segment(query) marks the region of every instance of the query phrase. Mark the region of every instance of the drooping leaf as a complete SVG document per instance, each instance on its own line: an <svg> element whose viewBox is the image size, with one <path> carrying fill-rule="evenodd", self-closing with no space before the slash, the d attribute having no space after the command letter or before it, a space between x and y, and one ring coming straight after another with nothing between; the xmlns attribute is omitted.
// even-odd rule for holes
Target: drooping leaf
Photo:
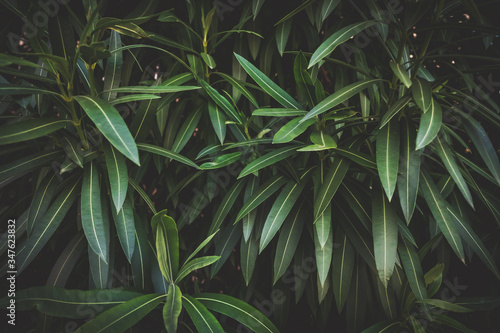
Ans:
<svg viewBox="0 0 500 333"><path fill-rule="evenodd" d="M391 60L390 65L390 66L393 72L396 76L406 87L406 88L410 88L412 84L412 80L411 79L403 65L401 65Z"/></svg>
<svg viewBox="0 0 500 333"><path fill-rule="evenodd" d="M75 100L79 103L91 120L95 123L97 127L113 146L128 158L132 160L135 164L140 165L137 147L133 138L126 124L116 109L107 102L96 97L82 96L74 96Z"/></svg>
<svg viewBox="0 0 500 333"><path fill-rule="evenodd" d="M53 118L37 118L0 126L0 145L4 145L38 138L52 133L69 125L71 122L68 120Z"/></svg>
<svg viewBox="0 0 500 333"><path fill-rule="evenodd" d="M211 121L213 127L222 145L223 143L224 145L224 141L226 134L226 123L225 125L226 118L223 113L219 110L217 106L212 103L209 103L208 106L209 114Z"/></svg>
<svg viewBox="0 0 500 333"><path fill-rule="evenodd" d="M377 166L379 177L388 199L390 202L394 193L398 176L399 158L400 137L399 134L399 124L394 121L392 121L378 131L376 143L376 153Z"/></svg>
<svg viewBox="0 0 500 333"><path fill-rule="evenodd" d="M387 289L388 281L392 275L397 256L398 234L398 229L397 216L394 208L383 192L373 194L372 216L373 224L372 228L373 232L374 252L377 269L380 280Z"/></svg>
<svg viewBox="0 0 500 333"><path fill-rule="evenodd" d="M295 154L295 150L297 149L297 146L289 146L277 149L276 149L258 158L247 165L239 174L238 179L248 175L268 166L270 166L278 162Z"/></svg>
<svg viewBox="0 0 500 333"><path fill-rule="evenodd" d="M109 225L104 224L107 219L103 219L103 213L101 203L101 199L99 173L96 162L92 161L85 169L82 185L81 198L81 210L82 226L89 244L92 249L104 262L108 262L109 229Z"/></svg>
<svg viewBox="0 0 500 333"><path fill-rule="evenodd" d="M128 172L126 164L123 155L110 145L105 142L103 146L104 150L104 153L109 180L111 192L112 197L115 209L118 213L120 211L124 201L127 193L128 183Z"/></svg>
<svg viewBox="0 0 500 333"><path fill-rule="evenodd" d="M253 307L231 296L220 294L204 293L202 294L196 295L196 299L202 303L206 307L210 310L223 314L241 323L257 333L278 333L279 331L267 317Z"/></svg>
<svg viewBox="0 0 500 333"><path fill-rule="evenodd" d="M216 90L212 87L205 81L199 81L201 86L202 86L210 97L226 114L228 117L240 124L244 121L242 119L230 102Z"/></svg>
<svg viewBox="0 0 500 333"><path fill-rule="evenodd" d="M340 314L348 298L349 291L351 287L351 280L355 265L355 251L353 247L341 227L337 227L335 234L335 240L332 261L332 273L333 291L338 311Z"/></svg>
<svg viewBox="0 0 500 333"><path fill-rule="evenodd" d="M350 161L344 158L335 158L333 164L329 168L327 173L315 199L314 204L314 216L317 220L329 205L336 192L343 180L348 170L349 164L350 166Z"/></svg>
<svg viewBox="0 0 500 333"><path fill-rule="evenodd" d="M440 104L433 99L432 98L431 108L426 113L422 114L418 131L416 142L416 150L423 148L433 141L437 135L441 128L442 122L442 110Z"/></svg>
<svg viewBox="0 0 500 333"><path fill-rule="evenodd" d="M427 298L427 290L426 292L424 277L420 260L416 251L413 245L408 242L404 237L399 244L398 249L401 259L402 265L405 271L410 287L414 294L417 300L422 300Z"/></svg>
<svg viewBox="0 0 500 333"><path fill-rule="evenodd" d="M301 134L317 121L314 119L310 119L304 122L300 122L302 118L294 118L287 123L274 135L273 140L273 144L286 143L291 141Z"/></svg>
<svg viewBox="0 0 500 333"><path fill-rule="evenodd" d="M113 211L113 217L119 240L122 248L129 262L131 262L132 258L135 248L135 224L134 220L133 207L129 200L130 199L125 199L122 206L117 213L116 210L113 206L112 213Z"/></svg>
<svg viewBox="0 0 500 333"><path fill-rule="evenodd" d="M207 308L198 300L188 295L183 295L182 300L182 304L188 313L199 333L200 332L223 333L224 330L213 314L207 310Z"/></svg>
<svg viewBox="0 0 500 333"><path fill-rule="evenodd" d="M429 83L423 80L417 79L413 79L412 82L412 88L411 88L413 99L419 108L425 113L431 108L432 104L432 91L431 87Z"/></svg>
<svg viewBox="0 0 500 333"><path fill-rule="evenodd" d="M165 296L162 294L147 294L134 298L116 306L102 313L90 321L79 327L78 332L85 333L105 332L107 333L124 331L138 322L161 303Z"/></svg>

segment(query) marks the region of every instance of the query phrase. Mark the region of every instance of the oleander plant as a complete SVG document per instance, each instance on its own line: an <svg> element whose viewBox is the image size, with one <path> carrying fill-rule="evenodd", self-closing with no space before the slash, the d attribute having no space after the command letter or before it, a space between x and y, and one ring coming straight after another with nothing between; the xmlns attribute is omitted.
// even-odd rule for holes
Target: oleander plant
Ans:
<svg viewBox="0 0 500 333"><path fill-rule="evenodd" d="M20 332L405 332L498 332L500 301L500 161L500 31L497 1L447 0L217 0L135 1L95 0L0 0L2 14L0 69L0 256L2 327Z"/></svg>

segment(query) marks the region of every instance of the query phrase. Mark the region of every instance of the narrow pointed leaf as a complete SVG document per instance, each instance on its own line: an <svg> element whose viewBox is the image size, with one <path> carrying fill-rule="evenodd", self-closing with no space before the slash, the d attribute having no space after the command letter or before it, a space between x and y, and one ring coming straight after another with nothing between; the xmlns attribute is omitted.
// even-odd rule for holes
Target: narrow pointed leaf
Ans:
<svg viewBox="0 0 500 333"><path fill-rule="evenodd" d="M73 204L77 197L80 183L80 178L73 177L69 179L61 186L62 190L57 196L54 201L47 210L42 219L33 229L31 234L25 245L25 250L21 254L18 250L16 257L16 261L18 274L27 267L30 262L35 259L35 258L52 236Z"/></svg>
<svg viewBox="0 0 500 333"><path fill-rule="evenodd" d="M413 245L403 238L398 247L398 249L401 259L401 261L411 289L418 300L422 300L427 298L427 292L425 286L426 286L422 269L421 263L417 253Z"/></svg>
<svg viewBox="0 0 500 333"><path fill-rule="evenodd" d="M404 96L399 99L390 106L388 110L384 114L380 122L380 128L384 127L387 123L389 123L391 119L395 116L410 102L411 98L408 96Z"/></svg>
<svg viewBox="0 0 500 333"><path fill-rule="evenodd" d="M113 146L139 166L140 163L136 144L126 124L118 112L113 106L101 99L95 97L81 96L76 96L74 97L84 110L91 120L95 123L97 127Z"/></svg>
<svg viewBox="0 0 500 333"><path fill-rule="evenodd" d="M296 153L297 146L289 146L277 149L258 158L247 165L239 174L238 179L248 175L268 166L270 166L282 160L291 156L295 155Z"/></svg>
<svg viewBox="0 0 500 333"><path fill-rule="evenodd" d="M135 248L135 227L133 206L127 198L123 204L120 210L116 213L116 209L112 209L113 213L113 217L119 240L122 248L129 262L131 262L132 258Z"/></svg>
<svg viewBox="0 0 500 333"><path fill-rule="evenodd" d="M131 86L119 87L115 88L105 91L105 93L111 92L122 93L133 93L148 94L171 93L178 92L196 90L201 88L197 86L184 86L162 85L154 85L152 86Z"/></svg>
<svg viewBox="0 0 500 333"><path fill-rule="evenodd" d="M377 269L380 280L387 289L388 281L392 275L397 256L398 234L398 218L394 208L388 200L383 192L378 192L373 196L372 215L373 224L372 228L374 245L374 252Z"/></svg>
<svg viewBox="0 0 500 333"><path fill-rule="evenodd" d="M321 215L315 220L314 224L320 247L323 248L325 245L328 239L332 225L332 210L330 204Z"/></svg>
<svg viewBox="0 0 500 333"><path fill-rule="evenodd" d="M211 122L216 134L219 139L219 140L223 145L226 134L226 123L225 125L226 118L224 114L219 110L217 106L212 103L209 103L208 106L209 114Z"/></svg>
<svg viewBox="0 0 500 333"><path fill-rule="evenodd" d="M162 273L169 283L173 283L177 275L179 263L179 240L177 226L174 220L166 214L165 210L155 214L152 220L152 228L154 233L156 233L156 245L158 260Z"/></svg>
<svg viewBox="0 0 500 333"><path fill-rule="evenodd" d="M177 285L170 285L168 291L165 304L163 308L163 317L164 323L168 333L177 333L178 319L180 314L182 310L182 293L180 289Z"/></svg>
<svg viewBox="0 0 500 333"><path fill-rule="evenodd" d="M312 125L317 121L314 118L304 122L300 122L302 118L294 118L286 124L274 135L273 140L273 144L286 143L291 141L308 129Z"/></svg>
<svg viewBox="0 0 500 333"><path fill-rule="evenodd" d="M421 116L419 128L416 141L416 149L420 149L423 148L431 142L432 142L438 133L441 128L442 122L442 111L441 107L438 102L433 99L432 100L431 108L425 113Z"/></svg>
<svg viewBox="0 0 500 333"><path fill-rule="evenodd" d="M286 108L296 109L299 110L303 110L302 106L295 100L286 92L266 76L264 74L248 61L239 55L235 53L233 53L243 68L252 78L263 90L277 101Z"/></svg>
<svg viewBox="0 0 500 333"><path fill-rule="evenodd" d="M290 33L292 22L292 20L288 20L277 26L276 33L275 32L277 46L280 56L283 56L283 53L285 49Z"/></svg>
<svg viewBox="0 0 500 333"><path fill-rule="evenodd" d="M105 225L102 213L101 202L99 175L96 163L92 161L85 169L82 185L81 198L81 216L83 229L89 244L95 253L107 263L108 258L109 230L109 226Z"/></svg>
<svg viewBox="0 0 500 333"><path fill-rule="evenodd" d="M54 118L39 118L37 119L32 119L0 126L0 145L8 144L25 141L38 138L52 133L71 124L71 121Z"/></svg>
<svg viewBox="0 0 500 333"><path fill-rule="evenodd" d="M333 291L338 311L340 314L347 300L351 284L351 280L355 264L355 250L349 241L346 234L343 231L339 226L335 234L335 247L333 251L332 266L332 271Z"/></svg>
<svg viewBox="0 0 500 333"><path fill-rule="evenodd" d="M30 206L27 224L26 224L28 235L30 235L33 229L42 219L49 206L49 205L53 198L56 194L56 190L59 182L58 181L57 174L53 173L46 176L39 185L37 189L34 194L33 199Z"/></svg>
<svg viewBox="0 0 500 333"><path fill-rule="evenodd" d="M231 296L220 294L204 293L196 296L196 299L202 303L208 309L225 315L236 320L237 321L248 327L253 331L257 333L278 333L279 331L267 317L253 307Z"/></svg>
<svg viewBox="0 0 500 333"><path fill-rule="evenodd" d="M233 106L228 100L206 82L204 81L199 81L201 86L202 86L210 97L226 114L230 118L238 123L242 124L242 119Z"/></svg>
<svg viewBox="0 0 500 333"><path fill-rule="evenodd" d="M182 150L192 136L197 126L202 114L202 107L199 107L185 119L177 135L172 147L172 152L178 153Z"/></svg>
<svg viewBox="0 0 500 333"><path fill-rule="evenodd" d="M98 332L103 333L122 332L131 327L138 322L161 303L166 296L162 294L147 294L134 298L116 306L102 313L92 320L79 327L78 332L81 333L94 333Z"/></svg>
<svg viewBox="0 0 500 333"><path fill-rule="evenodd" d="M203 256L205 257L196 258L191 260L183 265L179 271L176 280L177 284L179 282L188 275L195 270L208 266L214 263L221 258L219 257L221 256Z"/></svg>
<svg viewBox="0 0 500 333"><path fill-rule="evenodd" d="M242 239L240 243L240 255L241 271L247 287L248 286L254 271L256 260L258 256L259 246L258 237L257 233L252 233L248 240Z"/></svg>
<svg viewBox="0 0 500 333"><path fill-rule="evenodd" d="M255 116L281 117L296 116L302 116L306 114L308 112L301 110L292 109L276 108L264 108L262 109L257 109L253 111L252 115Z"/></svg>
<svg viewBox="0 0 500 333"><path fill-rule="evenodd" d="M315 250L316 262L318 273L319 282L324 285L327 279L329 271L331 266L333 250L333 230L334 229L330 228L325 245L321 247L318 236L317 231L315 231L314 240Z"/></svg>
<svg viewBox="0 0 500 333"><path fill-rule="evenodd" d="M227 154L219 156L212 162L203 163L199 168L202 170L208 170L221 168L234 163L240 160L243 153L239 152L233 152L235 153Z"/></svg>
<svg viewBox="0 0 500 333"><path fill-rule="evenodd" d="M423 150L414 150L415 144L415 133L410 126L409 120L405 119L402 126L403 130L401 136L401 151L399 168L399 172L397 176L397 182L400 204L407 224L409 224L415 208L419 184L420 166L420 158Z"/></svg>
<svg viewBox="0 0 500 333"><path fill-rule="evenodd" d="M215 250L214 255L221 257L215 264L211 266L211 270L210 275L212 279L222 267L226 261L233 251L238 241L241 239L242 229L240 224L234 225L229 224L221 233L219 239L215 241Z"/></svg>
<svg viewBox="0 0 500 333"><path fill-rule="evenodd" d="M413 79L412 82L412 88L411 88L413 99L419 108L425 113L431 108L432 104L432 90L430 84L426 81L418 79Z"/></svg>
<svg viewBox="0 0 500 333"><path fill-rule="evenodd" d="M471 207L474 207L471 194L463 176L456 162L453 154L450 148L443 138L438 135L435 140L435 145L437 153L457 186Z"/></svg>
<svg viewBox="0 0 500 333"><path fill-rule="evenodd" d="M428 206L431 211L434 218L435 218L439 228L444 235L453 250L462 261L465 261L462 243L454 222L452 219L451 215L447 209L446 204L435 184L428 173L422 170L421 175L420 187L423 196L426 201Z"/></svg>
<svg viewBox="0 0 500 333"><path fill-rule="evenodd" d="M406 88L410 88L412 84L412 81L403 65L401 65L393 61L390 61L390 66L393 72L396 76L406 87Z"/></svg>
<svg viewBox="0 0 500 333"><path fill-rule="evenodd" d="M114 51L122 46L120 34L116 31L111 31L109 42L109 51L111 52L111 56L107 59L106 63L104 79L104 85L103 90L110 90L116 88L120 85L121 79L123 60L123 56L121 51ZM109 91L102 96L108 102L116 98L117 92Z"/></svg>
<svg viewBox="0 0 500 333"><path fill-rule="evenodd" d="M379 177L388 199L390 202L394 193L398 175L399 153L400 140L399 131L399 124L395 121L391 121L387 125L380 129L377 134L376 147L376 153L377 166Z"/></svg>
<svg viewBox="0 0 500 333"><path fill-rule="evenodd" d="M364 89L374 84L376 82L381 80L378 79L372 79L368 80L359 81L344 87L338 90L319 103L313 108L302 118L301 122L303 122L327 111L332 109L338 105L346 101L350 98L361 92Z"/></svg>
<svg viewBox="0 0 500 333"><path fill-rule="evenodd" d="M217 231L220 227L230 211L233 207L235 202L245 185L245 180L237 180L234 184L227 192L217 209L214 216L213 221L211 225L208 233L211 234Z"/></svg>
<svg viewBox="0 0 500 333"><path fill-rule="evenodd" d="M201 53L201 56L206 65L211 69L213 69L217 66L216 65L214 58L210 55L206 53L202 52L204 53Z"/></svg>
<svg viewBox="0 0 500 333"><path fill-rule="evenodd" d="M142 143L137 145L138 150L146 151L151 153L169 158L170 158L177 161L192 167L199 169L198 165L197 165L189 159L181 155L164 148L148 144Z"/></svg>
<svg viewBox="0 0 500 333"><path fill-rule="evenodd" d="M198 300L188 295L183 295L182 300L182 304L188 313L190 317L198 331L198 332L223 333L224 330L213 314L207 310L207 308Z"/></svg>
<svg viewBox="0 0 500 333"><path fill-rule="evenodd" d="M106 143L103 145L104 149L104 153L109 180L110 184L111 194L113 201L116 212L120 211L126 196L128 185L128 173L126 163L123 155L110 145Z"/></svg>
<svg viewBox="0 0 500 333"><path fill-rule="evenodd" d="M350 161L344 158L335 158L334 162L330 167L319 190L314 202L314 215L315 219L319 218L329 205L337 190L344 178L350 165Z"/></svg>
<svg viewBox="0 0 500 333"><path fill-rule="evenodd" d="M335 48L363 30L375 24L375 21L366 21L349 25L341 29L336 32L331 36L324 41L316 50L311 57L308 68L310 68L317 63L330 54Z"/></svg>
<svg viewBox="0 0 500 333"><path fill-rule="evenodd" d="M293 180L292 180L287 183L274 203L267 217L262 230L262 234L260 240L259 253L261 253L278 231L295 204L301 193L303 188L303 184L299 184Z"/></svg>

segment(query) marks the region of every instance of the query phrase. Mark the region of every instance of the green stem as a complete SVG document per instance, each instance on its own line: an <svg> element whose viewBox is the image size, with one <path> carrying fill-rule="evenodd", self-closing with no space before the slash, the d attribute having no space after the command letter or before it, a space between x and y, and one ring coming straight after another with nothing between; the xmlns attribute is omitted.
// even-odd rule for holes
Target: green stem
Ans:
<svg viewBox="0 0 500 333"><path fill-rule="evenodd" d="M89 78L90 92L92 97L98 97L96 96L95 81L94 72L95 64L91 65L90 65L86 63L86 66Z"/></svg>

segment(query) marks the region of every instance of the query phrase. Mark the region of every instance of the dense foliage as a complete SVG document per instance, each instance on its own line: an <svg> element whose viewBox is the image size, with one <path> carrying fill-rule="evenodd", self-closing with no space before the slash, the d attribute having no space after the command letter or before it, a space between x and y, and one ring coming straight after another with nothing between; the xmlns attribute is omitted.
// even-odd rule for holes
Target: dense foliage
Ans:
<svg viewBox="0 0 500 333"><path fill-rule="evenodd" d="M445 0L360 0L254 1L230 0L143 1L128 9L131 2L101 0L43 1L0 0L2 11L11 13L0 33L3 42L0 57L0 156L1 276L16 270L16 326L22 331L47 332L143 332L314 332L319 331L360 332L499 332L500 327L494 315L500 305L499 271L500 169L498 154L500 29L490 15L500 8L497 1ZM9 232L8 219L15 219L15 249ZM11 296L0 299L4 310Z"/></svg>

